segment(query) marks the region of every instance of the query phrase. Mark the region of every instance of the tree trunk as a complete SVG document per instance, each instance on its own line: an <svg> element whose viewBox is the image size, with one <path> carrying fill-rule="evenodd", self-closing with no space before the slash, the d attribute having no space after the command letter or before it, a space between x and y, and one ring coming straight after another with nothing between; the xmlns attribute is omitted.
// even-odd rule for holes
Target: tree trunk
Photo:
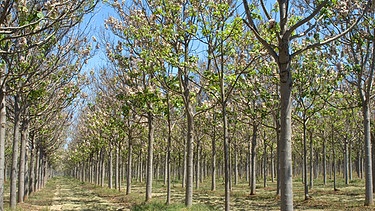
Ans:
<svg viewBox="0 0 375 211"><path fill-rule="evenodd" d="M6 94L5 77L5 67L1 65L0 66L0 83L2 87L0 89L0 141L0 210L4 210L4 185L6 176L5 173L5 145L6 125Z"/></svg>
<svg viewBox="0 0 375 211"><path fill-rule="evenodd" d="M100 173L101 177L100 175L100 186L103 187L104 187L105 173L105 151L104 146L101 150L100 163L100 171L101 169Z"/></svg>
<svg viewBox="0 0 375 211"><path fill-rule="evenodd" d="M132 155L133 147L132 138L130 134L129 133L128 144L128 159L127 172L127 176L126 183L127 181L126 191L126 195L129 195L131 193L131 189L132 171Z"/></svg>
<svg viewBox="0 0 375 211"><path fill-rule="evenodd" d="M270 166L271 170L270 168L271 172L270 172L271 174L271 182L274 183L275 175L275 164L274 153L273 144L271 141L270 146Z"/></svg>
<svg viewBox="0 0 375 211"><path fill-rule="evenodd" d="M309 192L307 176L307 137L306 132L307 134L307 128L306 123L307 125L307 120L304 113L303 118L303 175L304 193L304 199L307 200L309 199Z"/></svg>
<svg viewBox="0 0 375 211"><path fill-rule="evenodd" d="M349 183L349 164L348 159L349 161L348 156L348 143L347 136L344 141L344 174L345 184L348 185Z"/></svg>
<svg viewBox="0 0 375 211"><path fill-rule="evenodd" d="M212 149L211 166L211 191L216 191L216 129L215 122L213 125L213 136L211 142L212 140ZM213 114L213 120L214 122L216 121L215 114Z"/></svg>
<svg viewBox="0 0 375 211"><path fill-rule="evenodd" d="M258 126L255 122L253 125L252 143L251 152L251 170L250 181L251 179L250 186L250 195L255 195L256 193L256 159L257 155L256 151L257 145L257 134Z"/></svg>
<svg viewBox="0 0 375 211"><path fill-rule="evenodd" d="M111 189L113 188L113 157L112 146L110 146L109 153L108 162L109 164L108 171L109 169L108 174L109 172L108 179L108 188Z"/></svg>
<svg viewBox="0 0 375 211"><path fill-rule="evenodd" d="M18 96L14 96L14 118L13 139L12 160L11 174L10 197L10 206L12 210L16 209L17 199L17 170L19 150L20 129L20 113L19 100Z"/></svg>
<svg viewBox="0 0 375 211"><path fill-rule="evenodd" d="M371 133L370 135L371 129L370 114L369 101L364 101L363 104L362 112L363 112L364 135L365 149L365 206L370 206L374 204L373 201L373 197L372 168L372 164L371 143Z"/></svg>
<svg viewBox="0 0 375 211"><path fill-rule="evenodd" d="M188 208L192 206L193 188L193 150L194 136L193 138L194 126L193 111L192 106L190 103L190 98L186 96L187 95L189 95L189 93L185 93L186 102L187 102L186 114L187 116L187 141L186 148L187 146L186 163L186 185L185 200L185 204Z"/></svg>
<svg viewBox="0 0 375 211"><path fill-rule="evenodd" d="M263 159L263 186L266 187L267 187L267 151L266 136L264 136L264 144Z"/></svg>
<svg viewBox="0 0 375 211"><path fill-rule="evenodd" d="M199 151L200 149L200 139L197 139L196 146L196 154L195 171L195 177L196 189L197 191L199 189L200 175L201 177L200 172L200 159L201 159Z"/></svg>
<svg viewBox="0 0 375 211"><path fill-rule="evenodd" d="M280 145L278 146L280 149L280 178L281 200L281 211L288 211L293 210L293 200L292 177L292 157L291 138L292 134L291 125L291 115L292 105L291 101L292 81L292 74L290 70L289 42L288 38L283 37L280 42L279 48L280 50L279 57L280 83L280 91L281 97L280 101L281 105L281 111L280 124L281 128L280 139ZM280 11L280 14L286 14L286 11ZM284 5L282 5L281 8L285 6L285 10L287 7Z"/></svg>
<svg viewBox="0 0 375 211"><path fill-rule="evenodd" d="M314 178L313 159L314 158L313 155L313 133L311 130L310 135L310 182L309 186L310 184L310 189L314 188L313 187Z"/></svg>
<svg viewBox="0 0 375 211"><path fill-rule="evenodd" d="M25 191L25 176L26 156L26 148L27 134L28 122L27 120L23 120L21 134L21 139L20 158L19 168L18 189L18 202L21 203L24 201Z"/></svg>
<svg viewBox="0 0 375 211"><path fill-rule="evenodd" d="M119 178L120 180L119 173L120 173L119 166L120 168L119 161L120 161L119 156L119 147L120 143L117 142L115 146L116 147L115 158L115 189L120 191L119 186L120 188L119 183L120 183ZM117 139L116 141L118 141Z"/></svg>
<svg viewBox="0 0 375 211"><path fill-rule="evenodd" d="M154 136L154 132L153 117L151 113L148 113L148 150L147 169L146 188L146 200L144 201L148 202L152 197L152 193L153 173L153 152Z"/></svg>
<svg viewBox="0 0 375 211"><path fill-rule="evenodd" d="M326 152L326 140L323 134L323 184L326 185L327 181L327 167Z"/></svg>
<svg viewBox="0 0 375 211"><path fill-rule="evenodd" d="M167 142L166 165L166 169L165 176L167 184L167 196L166 203L168 206L171 202L171 151L172 133L172 128L170 114L170 103L169 94L167 91L167 104L168 110L167 114L168 130Z"/></svg>

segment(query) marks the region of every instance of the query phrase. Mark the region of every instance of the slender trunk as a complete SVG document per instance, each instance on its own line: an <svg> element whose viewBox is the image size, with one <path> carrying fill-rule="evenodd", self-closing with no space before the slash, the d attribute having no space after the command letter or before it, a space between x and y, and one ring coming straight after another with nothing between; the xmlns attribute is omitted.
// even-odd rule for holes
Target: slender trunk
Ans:
<svg viewBox="0 0 375 211"><path fill-rule="evenodd" d="M110 146L109 156L108 159L109 164L108 171L109 169L108 174L109 172L108 179L108 188L111 189L113 188L113 157L112 146Z"/></svg>
<svg viewBox="0 0 375 211"><path fill-rule="evenodd" d="M266 136L264 136L265 140L264 138L264 144L263 159L263 186L266 187L267 187L267 149Z"/></svg>
<svg viewBox="0 0 375 211"><path fill-rule="evenodd" d="M238 185L239 176L238 161L238 150L237 143L234 144L235 150L234 148L235 152L234 151L235 155L233 156L235 156L234 161L235 161L234 168L234 174L235 172L234 179L234 184L237 185Z"/></svg>
<svg viewBox="0 0 375 211"><path fill-rule="evenodd" d="M184 139L184 149L183 153L184 151L183 162L183 167L182 172L183 170L182 177L182 188L184 188L186 183L187 166L187 146L186 142L187 143L186 139Z"/></svg>
<svg viewBox="0 0 375 211"><path fill-rule="evenodd" d="M196 150L196 156L195 169L196 167L195 173L195 177L196 189L197 191L199 189L200 175L201 177L200 172L200 159L201 159L199 151L200 149L200 139L197 139Z"/></svg>
<svg viewBox="0 0 375 211"><path fill-rule="evenodd" d="M30 136L30 154L29 171L29 190L28 195L29 195L34 192L34 184L33 186L35 179L35 147L34 142L35 144L34 136L32 133Z"/></svg>
<svg viewBox="0 0 375 211"><path fill-rule="evenodd" d="M307 138L306 134L307 132L307 128L306 123L307 125L307 118L306 120L305 115L304 113L303 122L303 176L304 192L305 200L308 200L309 198L309 191L307 177Z"/></svg>
<svg viewBox="0 0 375 211"><path fill-rule="evenodd" d="M119 147L120 143L116 143L116 147L115 151L116 149L115 156L115 188L116 190L120 190L119 187L119 172L120 174L119 169ZM118 141L117 139L116 141Z"/></svg>
<svg viewBox="0 0 375 211"><path fill-rule="evenodd" d="M255 123L254 122L253 129L252 139L251 156L251 174L250 181L251 179L250 188L250 195L255 195L256 193L256 157L257 139L257 135L258 125Z"/></svg>
<svg viewBox="0 0 375 211"><path fill-rule="evenodd" d="M216 125L215 127L216 117L214 112L213 117L213 122L214 120L213 129L213 136L211 141L212 143L212 149L211 166L211 191L215 191L216 189Z"/></svg>
<svg viewBox="0 0 375 211"><path fill-rule="evenodd" d="M131 189L132 171L132 155L133 147L132 138L130 134L129 133L128 144L128 159L127 172L127 176L126 183L127 181L126 191L126 195L129 195L131 193Z"/></svg>
<svg viewBox="0 0 375 211"><path fill-rule="evenodd" d="M33 183L34 189L33 187L34 191L34 192L38 191L39 175L39 171L40 161L39 156L40 158L40 151L39 147L36 147L35 160L36 164L35 165L34 174L33 178L34 176L34 185Z"/></svg>
<svg viewBox="0 0 375 211"><path fill-rule="evenodd" d="M151 113L148 113L148 150L147 169L146 188L146 200L144 201L148 202L152 197L152 193L153 173L153 152L154 136L154 132L153 117Z"/></svg>
<svg viewBox="0 0 375 211"><path fill-rule="evenodd" d="M314 173L313 169L314 171L313 166L313 132L310 132L310 189L314 188L313 187Z"/></svg>
<svg viewBox="0 0 375 211"><path fill-rule="evenodd" d="M323 182L325 186L327 182L327 166L326 151L326 140L323 134Z"/></svg>
<svg viewBox="0 0 375 211"><path fill-rule="evenodd" d="M372 164L371 143L371 136L370 131L371 133L370 110L368 101L364 101L363 104L362 112L363 112L364 135L365 149L365 206L370 206L374 204L373 199L373 192L372 173Z"/></svg>
<svg viewBox="0 0 375 211"><path fill-rule="evenodd" d="M1 124L0 131L0 210L4 210L4 190L5 176L6 178L5 171L5 144L6 124L6 88L4 84L5 84L5 67L1 65L0 66L0 82L1 86L0 91L0 126Z"/></svg>
<svg viewBox="0 0 375 211"><path fill-rule="evenodd" d="M100 175L100 186L103 187L104 187L105 173L105 151L104 146L101 151L100 162L100 171L101 169L100 173L101 177Z"/></svg>
<svg viewBox="0 0 375 211"><path fill-rule="evenodd" d="M276 128L276 139L277 144L276 149L276 175L277 179L276 190L276 194L277 196L281 196L281 192L280 187L281 189L281 177L280 160L281 151L280 142L280 133L281 127L278 119L275 120Z"/></svg>
<svg viewBox="0 0 375 211"><path fill-rule="evenodd" d="M292 81L292 77L290 69L289 42L288 38L283 37L280 43L279 49L280 49L279 61L280 77L280 81L281 83L280 88L281 100L280 98L281 107L281 111L280 124L281 128L279 148L280 148L280 178L281 200L281 211L289 211L293 210L293 200L292 177L292 157L291 138L292 134L291 123L291 115L292 105L291 101ZM282 9L283 7L287 8L286 5L281 5ZM280 14L286 12L287 11L280 11Z"/></svg>
<svg viewBox="0 0 375 211"><path fill-rule="evenodd" d="M16 209L17 199L17 177L18 173L17 170L19 150L20 129L20 113L19 100L18 96L14 96L14 118L13 139L12 160L11 174L10 197L10 206L12 210Z"/></svg>
<svg viewBox="0 0 375 211"><path fill-rule="evenodd" d="M348 143L347 136L344 141L344 174L345 184L348 185L349 183L349 164L348 159L349 161L348 156Z"/></svg>
<svg viewBox="0 0 375 211"><path fill-rule="evenodd" d="M18 202L21 203L24 201L25 189L25 176L26 156L26 148L27 134L28 122L25 118L25 120L23 120L21 132L21 139L20 158L19 168L18 189Z"/></svg>
<svg viewBox="0 0 375 211"><path fill-rule="evenodd" d="M166 165L166 169L167 195L166 203L168 206L171 202L171 151L172 133L172 128L170 114L170 103L169 94L167 91L167 104L168 110L167 114L168 130L167 142Z"/></svg>
<svg viewBox="0 0 375 211"><path fill-rule="evenodd" d="M271 180L272 184L274 182L275 174L274 155L273 143L270 143L270 147L271 159Z"/></svg>
<svg viewBox="0 0 375 211"><path fill-rule="evenodd" d="M189 97L185 96L186 100L187 104L188 104L186 110L187 108L187 141L186 148L187 146L186 163L186 180L185 205L188 207L192 207L193 187L193 147L194 139L193 135L194 129L194 122L192 110L192 105L190 105L190 101ZM185 95L189 95L189 93L185 93Z"/></svg>
<svg viewBox="0 0 375 211"><path fill-rule="evenodd" d="M225 191L225 210L228 211L230 210L230 171L231 173L230 166L230 156L229 149L228 124L226 112L226 106L224 102L222 105L223 124L224 140L224 165Z"/></svg>

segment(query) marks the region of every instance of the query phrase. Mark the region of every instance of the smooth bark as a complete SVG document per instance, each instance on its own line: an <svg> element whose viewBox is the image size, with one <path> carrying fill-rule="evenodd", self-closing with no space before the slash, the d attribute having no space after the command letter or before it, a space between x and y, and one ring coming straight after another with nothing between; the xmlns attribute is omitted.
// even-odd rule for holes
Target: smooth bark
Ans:
<svg viewBox="0 0 375 211"><path fill-rule="evenodd" d="M146 190L146 202L148 202L152 197L152 193L153 173L153 154L154 136L154 132L153 117L151 113L148 113L148 154L147 163L147 167Z"/></svg>
<svg viewBox="0 0 375 211"><path fill-rule="evenodd" d="M19 148L20 136L20 115L19 98L18 96L14 96L14 118L13 139L12 160L11 172L11 176L10 181L11 179L10 190L10 206L12 210L16 209L17 199L17 191L18 163Z"/></svg>

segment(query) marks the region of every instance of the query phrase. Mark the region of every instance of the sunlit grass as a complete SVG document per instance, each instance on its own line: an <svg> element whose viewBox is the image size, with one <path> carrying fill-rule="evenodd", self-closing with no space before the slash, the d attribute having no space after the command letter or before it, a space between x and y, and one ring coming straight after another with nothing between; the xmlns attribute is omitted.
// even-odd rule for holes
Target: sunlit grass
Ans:
<svg viewBox="0 0 375 211"><path fill-rule="evenodd" d="M125 195L125 184L122 184L121 192L117 190L86 183L82 183L77 180L69 178L56 178L49 181L43 190L33 194L25 204L19 206L19 210L28 210L27 206L39 207L39 210L48 210L52 202L54 189L58 183L62 182L88 190L90 190L93 194L127 209L138 211L145 210L167 210L171 211L198 210L206 211L211 210L224 210L224 183L221 177L217 179L217 191L211 191L211 183L210 178L206 178L202 184L201 182L197 191L194 185L193 202L193 208L187 209L184 204L185 190L181 185L181 181L176 181L172 184L171 201L170 205L165 205L166 197L166 187L163 180L155 181L152 192L152 198L149 202L145 203L145 182L133 182L131 194ZM375 207L364 207L364 180L356 178L346 185L341 175L337 177L337 192L333 188L333 179L328 179L326 185L323 185L323 181L320 177L314 180L314 186L309 190L310 200L304 200L304 186L301 177L295 177L293 182L294 202L295 210L373 210ZM230 205L232 210L280 210L280 197L276 195L276 182L267 181L267 187L263 187L263 179L258 177L256 195L250 195L250 188L247 181L241 179L237 185L232 185L231 198Z"/></svg>

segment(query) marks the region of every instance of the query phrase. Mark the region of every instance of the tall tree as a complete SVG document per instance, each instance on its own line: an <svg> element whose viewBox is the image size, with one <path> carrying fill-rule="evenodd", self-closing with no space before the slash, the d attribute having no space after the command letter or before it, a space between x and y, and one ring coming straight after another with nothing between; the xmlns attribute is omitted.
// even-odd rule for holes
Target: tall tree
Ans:
<svg viewBox="0 0 375 211"><path fill-rule="evenodd" d="M328 23L332 24L330 13L335 9L337 2L327 0L298 5L298 2L294 3L288 0L278 0L272 10L268 11L264 0L259 1L259 4L252 1L250 5L247 0L243 0L243 3L246 15L246 23L256 37L263 45L274 59L278 66L279 72L281 102L280 123L281 128L280 141L277 146L280 148L280 158L279 156L280 168L281 210L293 210L292 171L291 137L292 133L291 127L292 87L292 77L291 62L295 56L300 54L306 51L331 42L339 38L349 31L357 24L359 18L353 18L348 28L342 31L333 31L334 34L326 35L318 31ZM262 22L269 25L265 30L269 30L273 31L273 36L269 37L264 37L263 32L258 23L261 20L266 20ZM358 12L357 16L361 17L366 5L358 4ZM291 48L291 43L298 40L303 44L294 49ZM258 5L261 7L262 15L255 11ZM277 21L274 18L274 13L278 13ZM308 38L310 34L315 35L313 39ZM295 10L290 10L292 5Z"/></svg>

